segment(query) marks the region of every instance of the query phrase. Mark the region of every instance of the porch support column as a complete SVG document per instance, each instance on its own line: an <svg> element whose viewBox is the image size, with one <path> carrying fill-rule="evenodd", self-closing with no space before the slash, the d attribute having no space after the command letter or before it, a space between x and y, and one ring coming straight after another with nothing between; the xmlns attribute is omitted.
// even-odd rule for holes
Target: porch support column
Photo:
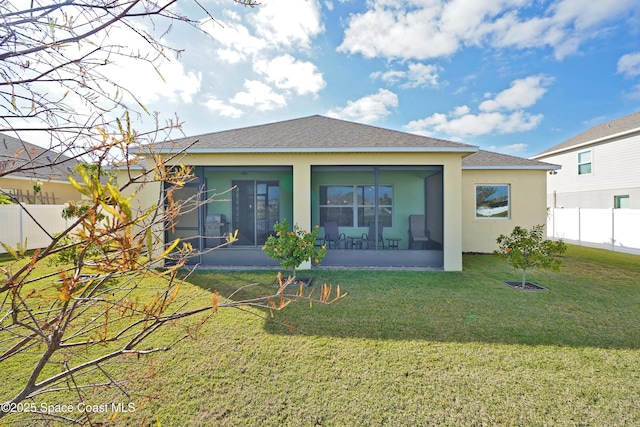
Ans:
<svg viewBox="0 0 640 427"><path fill-rule="evenodd" d="M462 182L461 159L457 159L457 162L450 162L443 166L443 188L444 198L443 203L444 237L443 241L444 259L444 271L462 271Z"/></svg>
<svg viewBox="0 0 640 427"><path fill-rule="evenodd" d="M296 162L293 166L293 224L296 224L304 230L312 231L311 216L311 165L307 162L303 160L301 155L300 161ZM311 269L311 260L307 260L300 265L297 270L307 270Z"/></svg>

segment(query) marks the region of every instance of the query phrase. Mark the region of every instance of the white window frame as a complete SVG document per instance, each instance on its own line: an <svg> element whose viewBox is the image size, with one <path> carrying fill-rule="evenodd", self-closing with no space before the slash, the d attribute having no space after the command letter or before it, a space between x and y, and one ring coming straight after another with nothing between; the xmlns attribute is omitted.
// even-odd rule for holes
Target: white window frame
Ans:
<svg viewBox="0 0 640 427"><path fill-rule="evenodd" d="M627 207L622 207L620 206L620 202L621 200L625 200L628 202L625 204L629 205L630 201L630 197L627 193L627 195L615 195L614 198L614 208L617 209L624 209Z"/></svg>
<svg viewBox="0 0 640 427"><path fill-rule="evenodd" d="M578 152L577 155L577 171L579 176L584 175L592 175L593 173L593 152L592 148L587 150L583 150ZM582 165L589 165L590 167L590 171L588 172L582 173L581 174L580 169ZM589 153L589 161L580 161L580 158L582 154L587 154L585 153Z"/></svg>
<svg viewBox="0 0 640 427"><path fill-rule="evenodd" d="M475 200L474 205L474 216L476 219L487 220L507 220L511 219L511 185L503 183L487 183L485 184L476 184L474 188L474 196ZM506 216L494 216L478 215L478 200L477 196L479 187L507 187L507 212Z"/></svg>
<svg viewBox="0 0 640 427"><path fill-rule="evenodd" d="M319 188L326 187L352 187L353 198L349 204L334 205L328 204L324 205L320 204L318 208L331 208L335 207L352 209L353 212L352 227L357 228L367 227L367 224L358 224L358 212L360 208L374 208L375 205L360 204L358 198L358 189L364 187L370 187L374 184L327 184L325 185L320 185ZM378 204L378 208L388 208L392 210L391 221L391 225L388 227L393 227L393 208L394 190L394 186L389 184L379 184L379 187L390 187L392 194L392 205L386 205Z"/></svg>

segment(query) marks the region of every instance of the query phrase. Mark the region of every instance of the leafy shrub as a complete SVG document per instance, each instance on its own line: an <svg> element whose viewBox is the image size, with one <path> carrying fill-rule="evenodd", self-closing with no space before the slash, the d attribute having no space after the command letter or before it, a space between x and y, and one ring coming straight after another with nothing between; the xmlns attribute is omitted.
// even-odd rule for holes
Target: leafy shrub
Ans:
<svg viewBox="0 0 640 427"><path fill-rule="evenodd" d="M316 241L318 233L318 229L317 225L310 233L302 229L296 224L292 231L285 218L281 223L276 223L274 226L275 235L270 235L262 249L269 257L280 262L282 267L292 269L294 277L296 268L305 261L310 259L317 264L321 262L326 253L326 246L316 247Z"/></svg>
<svg viewBox="0 0 640 427"><path fill-rule="evenodd" d="M85 258L94 258L104 253L98 245L92 244L87 245L80 242L74 237L68 235L61 238L54 247L54 250L58 249L48 260L48 264L52 266L56 266L69 264L76 265L79 260L81 252L85 250Z"/></svg>
<svg viewBox="0 0 640 427"><path fill-rule="evenodd" d="M535 268L559 271L561 267L562 261L553 255L558 255L566 252L566 245L561 241L554 241L545 239L545 231L543 225L537 225L528 230L517 225L509 236L501 235L497 238L499 248L495 253L506 258L513 268L522 269L522 285L524 289L526 279L526 270L530 268Z"/></svg>

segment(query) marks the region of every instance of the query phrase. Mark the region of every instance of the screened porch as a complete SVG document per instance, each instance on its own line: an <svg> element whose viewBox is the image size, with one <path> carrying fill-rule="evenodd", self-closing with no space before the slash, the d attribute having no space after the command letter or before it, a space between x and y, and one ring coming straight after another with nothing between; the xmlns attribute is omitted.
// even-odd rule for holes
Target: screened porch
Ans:
<svg viewBox="0 0 640 427"><path fill-rule="evenodd" d="M319 225L318 245L327 245L328 251L320 267L371 267L400 268L404 267L443 268L443 166L345 166L311 166L310 192L311 200L296 197L296 185L302 185L293 180L293 166L243 167L198 167L194 169L198 179L181 189L177 197L184 199L196 197L202 204L193 210L182 215L174 230L166 232L167 242L177 237L190 242L201 253L191 261L195 264L214 267L278 267L277 263L266 256L261 248L276 222L285 219L295 224L294 203L311 203L311 225ZM238 230L238 240L230 245L215 249L233 230ZM335 239L331 235L334 229Z"/></svg>

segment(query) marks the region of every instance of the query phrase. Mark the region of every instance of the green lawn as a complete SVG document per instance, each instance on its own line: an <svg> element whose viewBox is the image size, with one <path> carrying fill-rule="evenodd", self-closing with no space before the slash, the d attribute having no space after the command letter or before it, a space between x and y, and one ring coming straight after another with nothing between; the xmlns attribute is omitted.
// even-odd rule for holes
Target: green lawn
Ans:
<svg viewBox="0 0 640 427"><path fill-rule="evenodd" d="M149 360L127 360L119 366L128 377L141 377L131 397L137 411L115 417L115 425L207 426L211 425L330 426L391 425L575 425L640 426L640 257L635 256L569 245L562 273L531 272L527 279L548 287L548 292L526 293L508 288L501 280L518 280L520 274L492 255L465 255L463 272L313 270L314 284L340 284L349 297L329 306L301 302L273 315L275 322L268 322L253 314L270 315L260 311L221 310L204 328L196 340L185 340L171 351ZM262 284L243 295L273 287L274 271L199 271L188 279L194 286L227 294L248 283ZM112 390L95 398L99 401L119 395ZM296 326L293 334L279 323L286 321Z"/></svg>

